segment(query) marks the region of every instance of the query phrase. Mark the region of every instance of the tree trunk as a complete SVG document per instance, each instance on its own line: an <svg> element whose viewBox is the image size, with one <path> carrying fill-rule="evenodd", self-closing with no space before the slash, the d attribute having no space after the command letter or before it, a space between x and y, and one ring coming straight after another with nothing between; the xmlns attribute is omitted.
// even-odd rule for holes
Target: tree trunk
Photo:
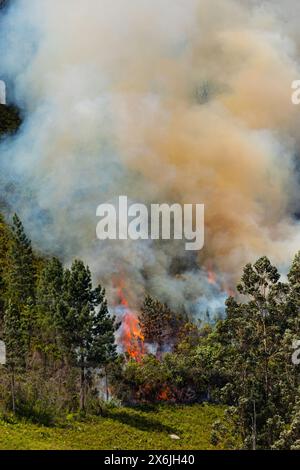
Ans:
<svg viewBox="0 0 300 470"><path fill-rule="evenodd" d="M83 411L85 410L85 368L83 362L82 363L81 367L80 382L80 410Z"/></svg>
<svg viewBox="0 0 300 470"><path fill-rule="evenodd" d="M267 337L266 328L265 319L263 319L263 332L264 338L263 336L264 350L264 356L265 354L264 361L264 366L265 386L265 390L266 400L268 400L269 392L269 366L268 352L267 343Z"/></svg>
<svg viewBox="0 0 300 470"><path fill-rule="evenodd" d="M108 379L107 369L105 365L105 380L106 396L106 400L108 403L109 399L109 394Z"/></svg>
<svg viewBox="0 0 300 470"><path fill-rule="evenodd" d="M163 347L164 343L162 339L159 339L157 343L158 347L157 345L156 358L159 360L163 359L162 358L163 351Z"/></svg>
<svg viewBox="0 0 300 470"><path fill-rule="evenodd" d="M11 387L12 405L13 412L15 415L16 409L15 390L15 371L14 366L12 366L11 371Z"/></svg>

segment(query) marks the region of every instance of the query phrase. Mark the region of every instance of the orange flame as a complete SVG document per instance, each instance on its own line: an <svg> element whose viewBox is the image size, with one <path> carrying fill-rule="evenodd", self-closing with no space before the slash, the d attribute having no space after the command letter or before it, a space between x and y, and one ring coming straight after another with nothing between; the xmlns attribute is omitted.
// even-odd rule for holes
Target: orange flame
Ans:
<svg viewBox="0 0 300 470"><path fill-rule="evenodd" d="M235 292L234 289L232 289L229 285L225 284L224 283L222 287L223 289L226 293L227 293L228 297L233 297L235 296Z"/></svg>
<svg viewBox="0 0 300 470"><path fill-rule="evenodd" d="M157 397L158 400L163 401L168 401L172 399L173 397L173 395L170 388L167 386L165 386L159 393Z"/></svg>
<svg viewBox="0 0 300 470"><path fill-rule="evenodd" d="M213 270L213 266L211 261L209 261L206 268L207 274L207 279L209 283L209 284L216 285L218 284L217 273ZM235 291L229 286L227 282L224 281L219 283L219 287L225 292L226 292L228 296L233 296L235 295Z"/></svg>
<svg viewBox="0 0 300 470"><path fill-rule="evenodd" d="M144 342L144 337L141 331L138 318L135 312L130 309L129 304L124 293L123 281L119 286L118 289L119 305L123 308L124 312L121 320L122 322L122 328L121 330L120 341L124 350L129 356L131 358L137 361L140 361L145 353Z"/></svg>
<svg viewBox="0 0 300 470"><path fill-rule="evenodd" d="M207 272L207 277L209 284L216 284L217 282L217 277L215 271L213 269L212 263L209 261L206 268Z"/></svg>

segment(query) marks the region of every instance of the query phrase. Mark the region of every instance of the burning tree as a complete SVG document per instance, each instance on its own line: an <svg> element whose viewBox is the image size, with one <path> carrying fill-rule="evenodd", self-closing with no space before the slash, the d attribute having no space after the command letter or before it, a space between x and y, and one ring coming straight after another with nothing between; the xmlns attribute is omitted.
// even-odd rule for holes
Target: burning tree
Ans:
<svg viewBox="0 0 300 470"><path fill-rule="evenodd" d="M188 321L187 315L179 314L174 312L166 305L148 295L146 296L140 312L138 313L133 309L129 305L125 291L124 281L118 282L118 305L116 308L117 315L121 322L121 327L118 341L121 347L130 359L140 362L146 353L154 351L159 359L164 351L170 351L176 343L182 328Z"/></svg>
<svg viewBox="0 0 300 470"><path fill-rule="evenodd" d="M128 357L137 361L141 360L145 353L144 340L144 336L141 330L139 322L137 313L129 307L129 303L126 297L125 293L124 282L120 281L118 288L118 302L119 304L116 309L118 317L120 317L121 321L121 328L119 338L119 343L124 351L128 356Z"/></svg>
<svg viewBox="0 0 300 470"><path fill-rule="evenodd" d="M170 350L176 342L181 328L188 320L186 315L175 313L166 305L153 298L149 295L147 295L144 301L139 317L139 321L143 337L146 343L157 345L156 354L159 358L164 351L165 350Z"/></svg>

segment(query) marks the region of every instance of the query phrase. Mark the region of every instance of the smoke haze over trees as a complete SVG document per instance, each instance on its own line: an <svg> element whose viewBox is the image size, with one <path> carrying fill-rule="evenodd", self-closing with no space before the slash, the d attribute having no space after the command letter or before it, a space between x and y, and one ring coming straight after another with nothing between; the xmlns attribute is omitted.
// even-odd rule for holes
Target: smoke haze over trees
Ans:
<svg viewBox="0 0 300 470"><path fill-rule="evenodd" d="M5 420L24 418L47 425L66 424L66 416L86 417L106 414L109 406L206 403L225 407L225 417L213 427L211 441L227 448L265 449L300 449L300 400L299 365L292 362L293 344L300 340L299 112L290 99L292 81L300 76L299 1L270 0L89 0L0 0L0 78L6 81L10 106L0 105L0 313L0 340L6 343L6 364L0 367L0 415ZM206 241L204 250L196 254L187 253L181 241L144 240L100 243L95 236L97 206L103 202L113 202L123 193L134 203L204 203L206 208Z"/></svg>
<svg viewBox="0 0 300 470"><path fill-rule="evenodd" d="M174 0L135 1L83 0L16 0L1 18L0 36L1 72L6 77L12 93L24 116L22 133L2 146L1 176L7 201L24 221L35 246L70 262L78 256L87 262L96 281L105 277L108 293L113 291L111 280L121 266L128 286L134 285L136 305L145 290L174 309L184 305L187 312L197 315L207 307L211 312L222 309L228 288L236 283L237 274L246 263L266 254L285 270L299 246L298 202L299 198L298 169L299 122L297 109L290 101L291 83L300 73L298 56L300 41L295 19L299 10L298 1L254 0ZM206 207L206 244L197 258L187 254L181 242L100 242L95 240L96 208L102 202L114 201L120 194L126 194L132 202L204 203ZM210 265L218 274L218 290L205 280ZM137 260L134 264L127 261L133 257Z"/></svg>
<svg viewBox="0 0 300 470"><path fill-rule="evenodd" d="M104 289L100 286L93 288L89 268L81 261L75 259L70 269L65 269L57 258L37 257L18 217L14 216L11 229L2 219L0 237L2 250L0 259L1 275L0 297L1 301L0 326L0 338L6 343L6 365L0 368L0 412L5 414L11 410L16 414L47 425L63 420L66 413L104 414L106 405L102 398L112 397L126 404L164 403L179 403L186 404L206 402L227 406L226 416L221 423L216 423L211 436L213 443L232 448L299 448L299 367L292 362L293 345L300 335L299 311L300 253L295 257L286 282L282 282L277 268L265 257L245 266L238 290L243 297L229 297L226 303L226 318L218 320L214 325L204 322L198 323L184 315L171 311L168 306L149 296L145 298L139 319L141 329L139 354L134 354L135 337L127 338L131 345L118 343L118 351L115 334L121 326L109 312Z"/></svg>

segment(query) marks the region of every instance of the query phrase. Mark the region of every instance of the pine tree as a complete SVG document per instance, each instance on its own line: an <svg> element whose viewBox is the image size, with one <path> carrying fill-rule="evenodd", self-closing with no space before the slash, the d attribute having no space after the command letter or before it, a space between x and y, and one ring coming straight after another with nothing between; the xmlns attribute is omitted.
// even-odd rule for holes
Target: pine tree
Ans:
<svg viewBox="0 0 300 470"><path fill-rule="evenodd" d="M13 217L12 234L12 241L9 253L9 262L8 271L6 276L7 288L7 303L13 304L18 310L20 317L20 321L22 324L24 339L27 349L29 353L31 339L33 332L33 328L35 311L34 307L35 301L35 275L34 258L30 240L26 236L23 225L16 213Z"/></svg>
<svg viewBox="0 0 300 470"><path fill-rule="evenodd" d="M9 274L10 298L12 300L16 303L22 306L29 302L34 301L35 295L35 274L34 261L31 242L26 236L23 225L21 221L15 213L13 220L12 230L13 234L13 241L10 252L10 265L11 263Z"/></svg>
<svg viewBox="0 0 300 470"><path fill-rule="evenodd" d="M16 372L25 366L25 354L24 331L22 327L22 324L20 312L17 306L10 301L6 309L4 319L4 339L6 347L6 364L11 376L11 385L12 407L14 413L16 411L15 382Z"/></svg>
<svg viewBox="0 0 300 470"><path fill-rule="evenodd" d="M59 322L61 331L65 341L66 346L69 350L74 360L76 365L80 367L80 409L85 410L86 390L86 369L89 367L102 367L116 358L116 347L114 343L114 333L116 329L115 318L110 316L107 306L105 295L105 291L100 285L93 290L90 269L84 265L82 261L76 260L72 265L71 269L66 271L64 275L64 288L63 299L59 306Z"/></svg>
<svg viewBox="0 0 300 470"><path fill-rule="evenodd" d="M56 310L57 301L61 298L63 291L63 278L64 272L62 264L60 260L56 258L53 258L46 263L46 264L40 275L37 288L38 304L43 305L52 312Z"/></svg>
<svg viewBox="0 0 300 470"><path fill-rule="evenodd" d="M38 350L43 354L44 360L44 365L46 367L47 357L58 358L63 356L62 343L59 332L58 315L58 307L63 295L63 286L64 272L62 264L56 257L47 262L39 277L37 285L37 312L35 336Z"/></svg>
<svg viewBox="0 0 300 470"><path fill-rule="evenodd" d="M3 217L0 213L0 334L3 329L4 314L5 304L5 300L7 296L7 273L9 269L9 260L8 253L10 249L11 243L11 233L8 226L5 222Z"/></svg>
<svg viewBox="0 0 300 470"><path fill-rule="evenodd" d="M180 329L187 321L186 316L174 313L167 305L162 303L148 295L147 295L142 306L139 318L140 327L146 343L155 343L157 346L157 356L160 357L163 351L164 346L172 346L176 343L177 335L179 335Z"/></svg>

